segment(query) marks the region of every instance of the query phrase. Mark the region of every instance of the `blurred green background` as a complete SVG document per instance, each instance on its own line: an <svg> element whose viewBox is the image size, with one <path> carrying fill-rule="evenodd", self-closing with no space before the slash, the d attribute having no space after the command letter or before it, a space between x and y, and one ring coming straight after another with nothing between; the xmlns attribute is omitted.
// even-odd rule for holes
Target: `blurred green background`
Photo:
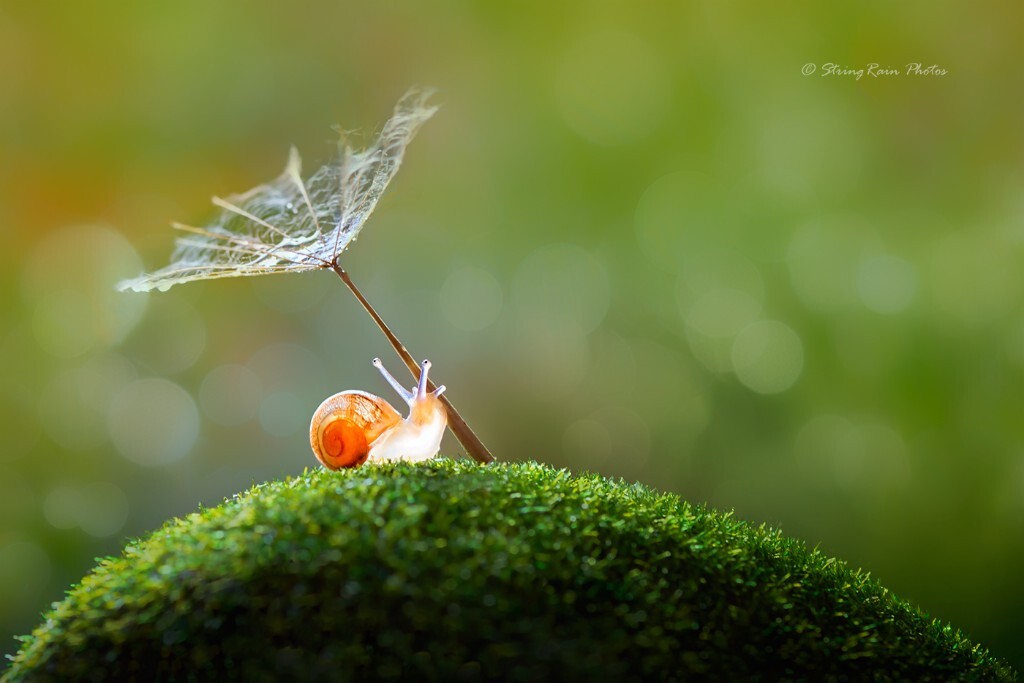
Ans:
<svg viewBox="0 0 1024 683"><path fill-rule="evenodd" d="M315 466L305 433L314 407L335 390L361 388L394 398L368 361L379 354L396 374L400 363L336 277L328 272L190 284L152 295L113 292L114 282L166 264L172 247L171 219L199 225L214 213L208 197L241 191L278 175L294 143L312 170L333 152L333 123L372 134L411 84L437 85L442 109L411 144L404 166L344 264L414 354L432 359L437 380L499 459L528 459L635 480L772 525L857 565L938 618L950 620L1020 668L1024 661L1024 206L1024 90L1021 3L860 3L816 8L747 2L627 3L213 3L190 0L176 3L4 3L0 8L0 461L0 633L5 653L100 555L116 553L124 540L257 483ZM938 64L946 76L821 76L827 62L853 69Z"/></svg>

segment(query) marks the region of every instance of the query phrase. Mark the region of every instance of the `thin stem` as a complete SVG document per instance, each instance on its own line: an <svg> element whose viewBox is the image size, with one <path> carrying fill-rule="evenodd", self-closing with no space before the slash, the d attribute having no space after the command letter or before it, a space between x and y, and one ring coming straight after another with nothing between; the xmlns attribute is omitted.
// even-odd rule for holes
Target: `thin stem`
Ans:
<svg viewBox="0 0 1024 683"><path fill-rule="evenodd" d="M448 414L448 427L466 450L468 454L481 464L491 463L495 460L493 456L464 420L444 393L438 397L446 409ZM407 367L415 379L419 377L420 369L415 359L364 297L344 270L335 261L331 265L332 270L338 275L373 319ZM431 391L435 391L437 387L432 381L428 381L427 388Z"/></svg>

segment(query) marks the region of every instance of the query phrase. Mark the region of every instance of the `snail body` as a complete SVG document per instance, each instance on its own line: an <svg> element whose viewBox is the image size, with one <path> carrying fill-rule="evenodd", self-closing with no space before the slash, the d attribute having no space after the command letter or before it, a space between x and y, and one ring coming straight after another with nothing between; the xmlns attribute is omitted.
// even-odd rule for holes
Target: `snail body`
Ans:
<svg viewBox="0 0 1024 683"><path fill-rule="evenodd" d="M391 461L395 460L420 461L432 458L437 454L447 422L447 413L439 398L446 387L440 386L433 392L427 392L427 378L430 362L423 360L418 384L411 391L402 386L383 366L380 360L375 358L372 363L409 405L409 416L403 419L396 409L383 399L367 392L352 390L337 393L324 400L313 415L310 426L311 447L318 460L329 469L358 466L367 461Z"/></svg>

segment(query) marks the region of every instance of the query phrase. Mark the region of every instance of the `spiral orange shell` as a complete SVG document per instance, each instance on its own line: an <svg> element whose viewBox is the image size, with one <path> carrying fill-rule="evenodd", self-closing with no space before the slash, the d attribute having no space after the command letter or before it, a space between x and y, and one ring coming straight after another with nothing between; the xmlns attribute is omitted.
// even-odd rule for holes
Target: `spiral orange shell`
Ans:
<svg viewBox="0 0 1024 683"><path fill-rule="evenodd" d="M310 426L310 440L312 449L318 460L326 467L333 470L361 465L367 459L371 445L384 433L403 420L392 406L379 397L360 391L346 391L334 395L323 401L314 414Z"/></svg>

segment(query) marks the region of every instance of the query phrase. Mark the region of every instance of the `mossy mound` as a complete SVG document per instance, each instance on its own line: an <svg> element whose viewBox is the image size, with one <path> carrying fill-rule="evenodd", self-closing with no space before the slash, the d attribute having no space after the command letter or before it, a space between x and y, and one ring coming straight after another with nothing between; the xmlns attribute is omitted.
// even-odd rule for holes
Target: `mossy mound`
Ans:
<svg viewBox="0 0 1024 683"><path fill-rule="evenodd" d="M18 654L4 681L89 680L563 680L915 680L1014 680L1013 672L951 628L931 620L861 573L779 534L644 488L591 475L575 476L537 464L478 465L439 460L422 465L369 466L341 472L318 471L257 487L221 505L171 522L144 540L130 544L120 558L104 560L49 613Z"/></svg>

